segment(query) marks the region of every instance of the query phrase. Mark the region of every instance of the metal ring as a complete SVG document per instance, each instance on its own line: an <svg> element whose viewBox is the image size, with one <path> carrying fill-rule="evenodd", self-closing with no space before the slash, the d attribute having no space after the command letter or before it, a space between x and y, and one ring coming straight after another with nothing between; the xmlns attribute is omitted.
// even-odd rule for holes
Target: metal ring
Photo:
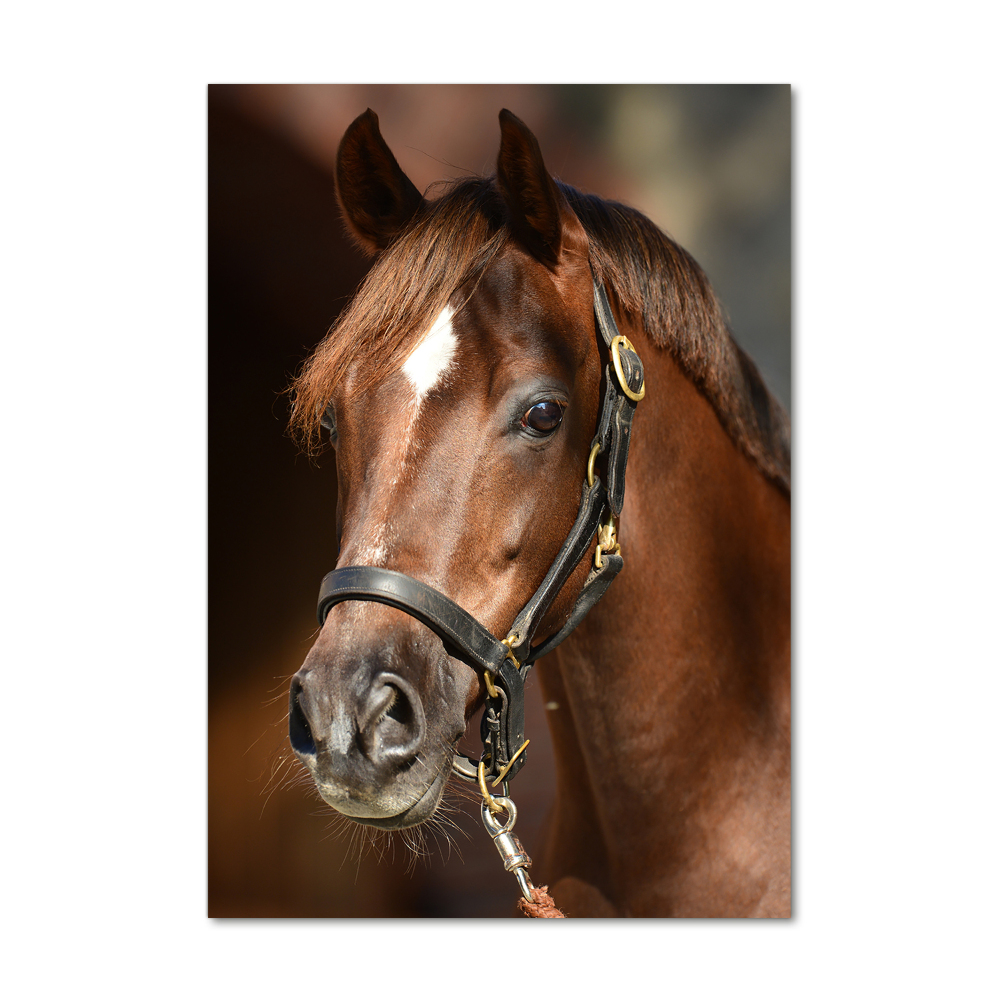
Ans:
<svg viewBox="0 0 1000 1000"><path fill-rule="evenodd" d="M628 384L624 374L620 356L620 347L623 345L638 357L638 354L629 340L623 334L613 338L610 347L610 351L620 386L627 397L636 402L644 398L645 392L645 386L644 377L638 393L632 391Z"/></svg>
<svg viewBox="0 0 1000 1000"><path fill-rule="evenodd" d="M490 797L490 802L484 802L483 807L489 806L489 813L483 812L483 820L491 835L495 837L499 834L510 832L517 820L517 810L512 800L505 796ZM496 818L496 814L506 810L508 818L502 825Z"/></svg>
<svg viewBox="0 0 1000 1000"><path fill-rule="evenodd" d="M484 804L488 807L489 811L495 815L506 807L502 804L498 804L498 800L503 797L494 798L487 789L485 781L485 764L480 760L477 771L479 787L484 799ZM516 817L516 812L512 814Z"/></svg>
<svg viewBox="0 0 1000 1000"><path fill-rule="evenodd" d="M500 698L500 694L499 692L493 683L489 670L484 670L483 673L485 683L489 696L493 698Z"/></svg>
<svg viewBox="0 0 1000 1000"><path fill-rule="evenodd" d="M465 780L475 783L478 779L478 764L464 755L456 751L453 757L452 770L452 774L456 775Z"/></svg>
<svg viewBox="0 0 1000 1000"><path fill-rule="evenodd" d="M594 483L594 462L598 454L603 451L600 441L594 443L589 456L587 466L587 475L588 487L593 487Z"/></svg>

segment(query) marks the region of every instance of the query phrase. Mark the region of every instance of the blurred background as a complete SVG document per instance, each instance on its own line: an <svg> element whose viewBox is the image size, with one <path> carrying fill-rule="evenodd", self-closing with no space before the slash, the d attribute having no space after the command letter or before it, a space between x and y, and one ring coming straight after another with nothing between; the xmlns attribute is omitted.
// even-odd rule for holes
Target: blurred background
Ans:
<svg viewBox="0 0 1000 1000"><path fill-rule="evenodd" d="M335 467L330 455L310 464L285 435L287 406L281 391L362 280L367 264L344 236L335 201L332 165L346 125L369 106L378 114L383 134L403 169L421 191L439 179L493 171L499 138L498 111L508 107L535 132L550 172L573 186L638 207L698 259L727 310L734 336L756 361L773 392L791 412L791 92L789 86L419 85L216 85L208 88L209 406L209 650L208 915L218 917L508 916L517 913L515 880L505 871L470 798L451 790L452 844L430 837L425 856L415 860L400 840L372 843L333 814L303 780L286 744L287 682L306 656L316 629L314 606L320 579L335 564ZM551 747L535 678L529 678L526 694L531 759L511 789L520 812L516 832L530 855L540 855L546 809L552 793Z"/></svg>

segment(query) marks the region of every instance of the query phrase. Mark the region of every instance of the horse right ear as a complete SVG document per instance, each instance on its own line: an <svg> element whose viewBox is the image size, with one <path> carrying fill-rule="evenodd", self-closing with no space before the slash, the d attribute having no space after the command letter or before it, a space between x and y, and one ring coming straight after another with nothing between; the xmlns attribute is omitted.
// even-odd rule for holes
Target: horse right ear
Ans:
<svg viewBox="0 0 1000 1000"><path fill-rule="evenodd" d="M537 139L524 123L509 111L504 109L500 111L501 143L497 161L497 183L508 210L510 227L520 242L539 260L551 269L567 256L586 261L588 241L582 226L545 167Z"/></svg>
<svg viewBox="0 0 1000 1000"><path fill-rule="evenodd" d="M384 250L424 204L423 197L402 170L380 133L377 115L369 108L348 127L338 149L336 168L337 195L347 229L364 252L373 256Z"/></svg>

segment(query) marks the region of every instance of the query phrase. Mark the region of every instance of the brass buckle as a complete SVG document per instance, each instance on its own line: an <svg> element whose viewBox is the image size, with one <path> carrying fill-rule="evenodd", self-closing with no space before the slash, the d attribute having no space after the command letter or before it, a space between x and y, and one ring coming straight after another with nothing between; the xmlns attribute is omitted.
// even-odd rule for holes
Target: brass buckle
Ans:
<svg viewBox="0 0 1000 1000"><path fill-rule="evenodd" d="M516 669L520 670L521 664L519 660L514 655L512 651L512 647L520 638L518 634L513 634L500 641L507 649L506 658L511 660L513 662Z"/></svg>
<svg viewBox="0 0 1000 1000"><path fill-rule="evenodd" d="M521 667L521 663L515 656L512 651L512 646L518 641L519 637L516 633L501 640L501 644L507 648L506 659L510 659L518 671ZM495 686L492 676L488 670L484 670L483 675L485 683L489 696L495 699L500 697L499 691Z"/></svg>
<svg viewBox="0 0 1000 1000"><path fill-rule="evenodd" d="M595 552L594 565L597 570L602 568L603 562L601 557L602 553L615 554L619 553L621 548L617 538L613 515L609 514L608 521L600 526L598 533L598 541Z"/></svg>
<svg viewBox="0 0 1000 1000"><path fill-rule="evenodd" d="M613 338L610 347L610 351L620 387L627 397L636 403L645 397L645 384L644 377L638 393L634 392L628 385L624 373L620 357L620 347L623 345L638 357L638 353L626 336L620 335Z"/></svg>

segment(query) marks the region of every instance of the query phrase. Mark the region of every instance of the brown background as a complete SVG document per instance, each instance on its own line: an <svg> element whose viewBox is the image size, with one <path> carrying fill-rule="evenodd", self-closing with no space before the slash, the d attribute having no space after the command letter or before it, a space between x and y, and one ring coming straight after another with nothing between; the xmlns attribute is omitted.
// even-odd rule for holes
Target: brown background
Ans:
<svg viewBox="0 0 1000 1000"><path fill-rule="evenodd" d="M514 913L516 891L468 798L453 790L454 845L429 842L427 856L416 861L398 839L371 845L355 826L333 819L289 757L285 732L287 683L311 645L318 580L334 565L335 468L329 458L311 466L284 435L286 404L280 394L290 375L324 333L365 273L365 262L341 234L331 169L343 129L368 106L377 112L388 143L417 188L467 172L491 172L498 142L497 111L506 106L534 129L552 173L577 187L636 205L696 256L727 307L736 339L754 356L775 393L790 409L791 95L787 86L226 86L209 87L209 658L208 911L210 916L502 916ZM528 681L527 721L533 757L512 788L519 810L518 834L529 853L539 853L551 782L551 751L536 682Z"/></svg>

